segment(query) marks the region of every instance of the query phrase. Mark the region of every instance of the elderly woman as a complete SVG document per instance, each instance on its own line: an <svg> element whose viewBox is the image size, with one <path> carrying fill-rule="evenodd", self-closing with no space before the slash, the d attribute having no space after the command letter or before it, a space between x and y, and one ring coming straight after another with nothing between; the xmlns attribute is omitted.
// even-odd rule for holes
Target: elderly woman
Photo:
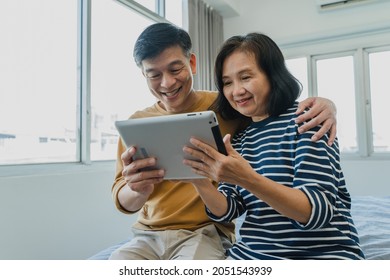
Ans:
<svg viewBox="0 0 390 280"><path fill-rule="evenodd" d="M364 255L360 247L358 235L350 213L351 201L340 165L339 152L337 139L330 147L327 143L328 139L326 135L317 142L311 141L311 137L319 130L319 126L302 134L298 133L299 127L296 123L297 98L302 87L286 68L284 58L279 48L272 39L262 34L252 33L245 36L234 36L226 41L217 56L215 68L216 81L219 92L215 107L225 119L249 119L249 126L235 135L230 143L230 134L223 139L229 155L224 155L197 139L191 139L191 143L197 148L184 147L184 151L200 160L185 160L185 164L192 167L195 172L220 183L217 191L208 179L192 180L193 184L203 200L209 217L216 221L227 222L234 220L245 213L245 219L240 230L241 239L227 251L227 259L364 259Z"/></svg>

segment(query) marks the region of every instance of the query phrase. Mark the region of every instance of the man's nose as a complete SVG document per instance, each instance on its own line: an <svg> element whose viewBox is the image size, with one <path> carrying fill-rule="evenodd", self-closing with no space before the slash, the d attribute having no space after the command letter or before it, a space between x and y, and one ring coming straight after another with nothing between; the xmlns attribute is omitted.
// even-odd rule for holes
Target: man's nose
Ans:
<svg viewBox="0 0 390 280"><path fill-rule="evenodd" d="M166 88L170 88L175 82L175 80L174 76L168 73L164 73L162 76L161 83L160 83L162 87Z"/></svg>

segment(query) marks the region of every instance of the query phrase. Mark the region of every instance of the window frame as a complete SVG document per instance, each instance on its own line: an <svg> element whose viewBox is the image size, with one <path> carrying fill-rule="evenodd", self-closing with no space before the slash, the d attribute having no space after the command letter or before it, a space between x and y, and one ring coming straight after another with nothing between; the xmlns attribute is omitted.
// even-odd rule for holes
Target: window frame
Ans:
<svg viewBox="0 0 390 280"><path fill-rule="evenodd" d="M368 147L367 152L367 156L372 156L382 158L382 157L386 158L390 158L390 152L375 152L374 146L373 127L373 121L371 103L372 105L372 98L370 82L369 56L368 55L379 52L390 51L390 44L387 45L385 45L374 47L368 47L360 49L361 53L362 64L364 65L363 71L363 94L366 93L364 97L364 103L361 105L365 107L365 114L367 122L367 133L367 139Z"/></svg>

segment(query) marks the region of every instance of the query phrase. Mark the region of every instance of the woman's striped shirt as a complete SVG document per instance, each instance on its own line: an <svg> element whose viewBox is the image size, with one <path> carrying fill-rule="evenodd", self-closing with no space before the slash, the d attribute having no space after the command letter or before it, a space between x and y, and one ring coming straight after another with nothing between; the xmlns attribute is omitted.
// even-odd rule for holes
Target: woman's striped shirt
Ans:
<svg viewBox="0 0 390 280"><path fill-rule="evenodd" d="M245 213L245 219L239 231L240 238L227 253L234 259L363 259L364 256L359 244L359 238L350 213L351 201L340 165L339 151L337 139L332 146L327 146L327 135L317 142L312 142L310 138L319 128L314 129L302 134L297 133L298 126L295 122L297 103L285 113L277 117L271 117L259 122L254 122L243 131L237 134L232 141L233 146L251 165L258 173L283 185L303 191L307 196L312 206L311 218L305 225L290 219L280 214L261 200L245 189L235 185L220 183L219 190L227 197L228 205L228 212L222 217L217 217L208 211L209 217L216 221L223 222L230 221L237 218Z"/></svg>

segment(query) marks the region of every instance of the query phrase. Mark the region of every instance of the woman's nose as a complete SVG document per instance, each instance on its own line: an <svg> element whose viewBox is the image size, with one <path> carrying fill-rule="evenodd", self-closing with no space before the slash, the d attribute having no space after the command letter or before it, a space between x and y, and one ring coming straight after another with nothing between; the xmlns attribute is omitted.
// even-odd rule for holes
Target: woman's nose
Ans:
<svg viewBox="0 0 390 280"><path fill-rule="evenodd" d="M245 93L245 89L241 83L235 83L233 89L233 95L241 95Z"/></svg>

